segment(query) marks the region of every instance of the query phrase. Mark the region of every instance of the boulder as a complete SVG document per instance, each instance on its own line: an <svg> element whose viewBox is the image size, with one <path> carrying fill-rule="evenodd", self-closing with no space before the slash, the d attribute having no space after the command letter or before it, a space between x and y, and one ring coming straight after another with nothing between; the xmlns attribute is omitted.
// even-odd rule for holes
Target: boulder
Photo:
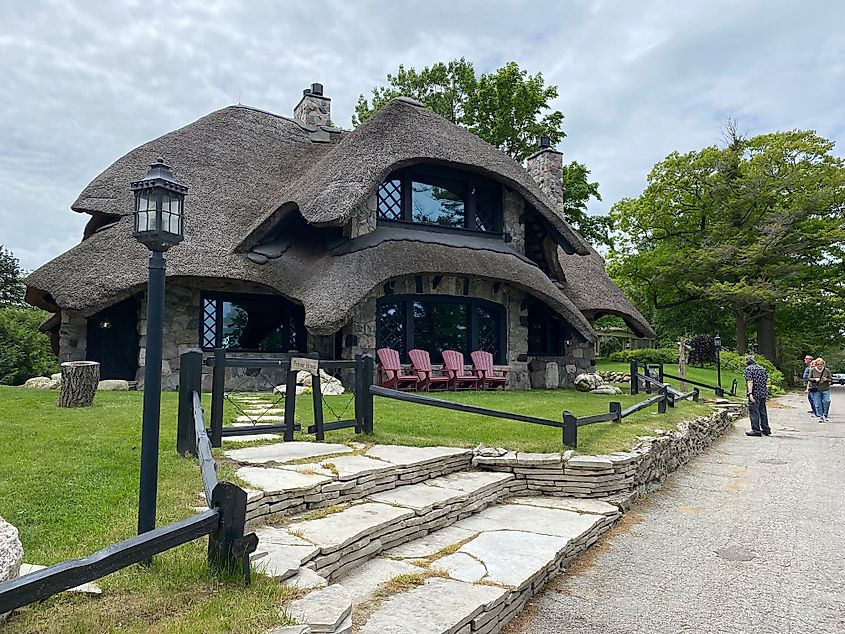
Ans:
<svg viewBox="0 0 845 634"><path fill-rule="evenodd" d="M306 387L298 384L295 388L296 395L302 394L308 392L310 393L310 387ZM286 384L281 384L274 388L273 392L277 394L286 394L286 390L287 388Z"/></svg>
<svg viewBox="0 0 845 634"><path fill-rule="evenodd" d="M622 390L615 386L609 385L604 385L594 389L590 390L589 389L589 393L597 394L601 394L614 395L622 394Z"/></svg>
<svg viewBox="0 0 845 634"><path fill-rule="evenodd" d="M54 389L53 385L55 381L48 377L35 377L29 379L24 383L23 387L27 388L42 389Z"/></svg>
<svg viewBox="0 0 845 634"><path fill-rule="evenodd" d="M129 391L129 383L125 380L103 380L98 382L97 391Z"/></svg>
<svg viewBox="0 0 845 634"><path fill-rule="evenodd" d="M589 392L603 386L605 381L596 373L583 373L576 376L574 383L576 388L578 391Z"/></svg>
<svg viewBox="0 0 845 634"><path fill-rule="evenodd" d="M61 373L55 373L50 376L50 379L59 383L61 382Z"/></svg>
<svg viewBox="0 0 845 634"><path fill-rule="evenodd" d="M325 395L336 395L343 394L345 391L340 380L330 375L321 369L320 374L321 392ZM311 387L312 383L312 375L308 372L298 371L296 381L297 385Z"/></svg>
<svg viewBox="0 0 845 634"><path fill-rule="evenodd" d="M23 549L17 529L0 517L0 584L6 581L17 578L19 574L23 559ZM7 613L5 614L0 614L0 625L5 620Z"/></svg>

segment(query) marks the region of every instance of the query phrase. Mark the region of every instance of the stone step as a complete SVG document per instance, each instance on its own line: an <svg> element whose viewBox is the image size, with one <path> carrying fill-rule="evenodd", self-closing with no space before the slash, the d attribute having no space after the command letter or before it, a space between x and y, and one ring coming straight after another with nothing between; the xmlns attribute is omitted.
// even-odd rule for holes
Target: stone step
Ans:
<svg viewBox="0 0 845 634"><path fill-rule="evenodd" d="M247 525L252 528L263 517L280 513L288 515L364 499L374 494L421 482L467 469L471 463L472 453L469 449L441 447L407 447L379 445L368 448L360 445L355 448L338 444L303 442L291 442L228 450L223 455L241 465L235 474L252 487L247 507Z"/></svg>
<svg viewBox="0 0 845 634"><path fill-rule="evenodd" d="M338 579L337 583L348 591L354 606L361 606L361 611L352 613L353 622L360 634L485 634L499 631L523 609L529 599L540 591L546 582L564 569L565 565L589 546L621 516L616 506L594 500L534 497L509 499L507 503L490 507L453 525L389 550ZM386 595L390 588L389 581L399 575L417 579L420 584L408 590Z"/></svg>
<svg viewBox="0 0 845 634"><path fill-rule="evenodd" d="M345 505L338 506L338 510L321 517L295 516L284 526L261 526L255 531L259 538L258 550L251 556L258 571L283 581L297 574L300 568L307 568L329 582L358 567L385 550L425 536L429 533L468 518L497 501L513 495L514 475L492 472L460 472L371 494L367 498ZM290 472L304 478L323 477L319 475L306 475Z"/></svg>

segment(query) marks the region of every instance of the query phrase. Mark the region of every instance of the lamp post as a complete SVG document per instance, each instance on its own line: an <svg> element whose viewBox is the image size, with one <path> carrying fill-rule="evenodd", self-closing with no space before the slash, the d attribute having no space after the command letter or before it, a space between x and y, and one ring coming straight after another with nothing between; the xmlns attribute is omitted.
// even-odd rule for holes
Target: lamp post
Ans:
<svg viewBox="0 0 845 634"><path fill-rule="evenodd" d="M183 221L184 199L188 188L174 179L170 168L161 157L151 165L144 179L129 184L135 198L133 236L150 250L147 301L147 325L145 363L138 524L138 534L155 529L160 415L165 275L165 251L183 240Z"/></svg>
<svg viewBox="0 0 845 634"><path fill-rule="evenodd" d="M721 363L720 359L721 341L720 334L717 332L714 337L714 345L716 350L717 358L717 384L718 388L717 395L721 397L724 393L721 383Z"/></svg>

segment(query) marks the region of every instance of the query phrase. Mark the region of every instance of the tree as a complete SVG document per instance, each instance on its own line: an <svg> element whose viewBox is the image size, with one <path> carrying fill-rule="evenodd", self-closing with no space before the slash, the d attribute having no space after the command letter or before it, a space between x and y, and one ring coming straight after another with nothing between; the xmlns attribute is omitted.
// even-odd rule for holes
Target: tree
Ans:
<svg viewBox="0 0 845 634"><path fill-rule="evenodd" d="M495 72L477 76L473 64L463 57L446 63L439 62L420 71L400 65L396 74L387 74L387 86L374 87L369 101L362 93L359 97L352 120L354 126L364 122L391 99L401 96L414 98L453 123L466 128L481 138L502 150L518 161L522 161L536 151L539 136L549 136L552 144L560 143L566 136L562 128L564 114L557 110L549 112L549 102L558 96L557 86L546 86L541 73L531 76L514 62L509 62ZM590 171L582 164L575 161L563 167L564 217L588 240L594 244L611 245L612 225L606 216L588 216L587 205L590 199L601 200L597 182L588 181Z"/></svg>
<svg viewBox="0 0 845 634"><path fill-rule="evenodd" d="M49 338L38 330L38 326L44 319L46 313L37 309L21 306L0 307L0 384L20 384L35 376L48 376L58 370L56 358L52 351Z"/></svg>
<svg viewBox="0 0 845 634"><path fill-rule="evenodd" d="M14 257L13 253L0 244L0 307L5 306L18 305L22 304L25 290L23 279L24 275L19 265L18 259Z"/></svg>
<svg viewBox="0 0 845 634"><path fill-rule="evenodd" d="M791 131L759 135L749 139L738 134L734 124L727 125L725 144L683 154L674 152L652 168L645 191L637 199L625 199L613 206L610 217L620 231L618 249L611 253L613 275L633 285L652 311L681 310L681 318L690 308L703 303L714 309L712 333L725 311L733 314L738 352L747 350L747 329L755 325L759 352L771 360L777 359L776 328L789 338L821 325L812 323L812 314L799 310L804 318L790 324L779 316L822 302L830 312L841 310L843 297L842 276L845 271L845 161L832 155L833 143L811 131ZM826 314L824 325L842 323Z"/></svg>

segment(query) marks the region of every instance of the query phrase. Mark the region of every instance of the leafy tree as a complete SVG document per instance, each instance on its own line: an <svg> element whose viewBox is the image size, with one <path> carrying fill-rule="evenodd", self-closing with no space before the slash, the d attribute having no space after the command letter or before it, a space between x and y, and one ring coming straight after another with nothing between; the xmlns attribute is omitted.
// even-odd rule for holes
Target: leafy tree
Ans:
<svg viewBox="0 0 845 634"><path fill-rule="evenodd" d="M19 265L18 259L14 257L13 253L0 244L0 306L18 305L23 302L25 288L23 282L24 275Z"/></svg>
<svg viewBox="0 0 845 634"><path fill-rule="evenodd" d="M37 329L46 315L43 311L23 306L0 307L0 384L18 385L35 376L45 376L59 371L56 358L51 349L49 338Z"/></svg>
<svg viewBox="0 0 845 634"><path fill-rule="evenodd" d="M565 218L584 238L594 245L613 246L612 238L613 224L609 216L589 215L587 211L587 205L590 199L602 200L599 190L599 182L589 182L590 170L584 165L576 161L563 166L563 205Z"/></svg>
<svg viewBox="0 0 845 634"><path fill-rule="evenodd" d="M811 131L794 131L765 134L748 139L738 134L734 125L728 125L725 144L683 154L675 152L653 167L641 197L619 201L611 210L611 218L619 230L617 250L611 253L614 277L637 289L634 295L647 303L651 313L677 309L680 320L695 306L708 306L713 316L709 326L698 331L715 331L726 313L734 317L737 350L742 354L748 346L747 329L756 324L758 351L772 361L778 356L774 329L781 328L781 334L791 338L805 330L834 330L840 325L843 306L842 276L845 269L845 161L832 155L833 143ZM823 303L826 313L817 325L807 307Z"/></svg>

